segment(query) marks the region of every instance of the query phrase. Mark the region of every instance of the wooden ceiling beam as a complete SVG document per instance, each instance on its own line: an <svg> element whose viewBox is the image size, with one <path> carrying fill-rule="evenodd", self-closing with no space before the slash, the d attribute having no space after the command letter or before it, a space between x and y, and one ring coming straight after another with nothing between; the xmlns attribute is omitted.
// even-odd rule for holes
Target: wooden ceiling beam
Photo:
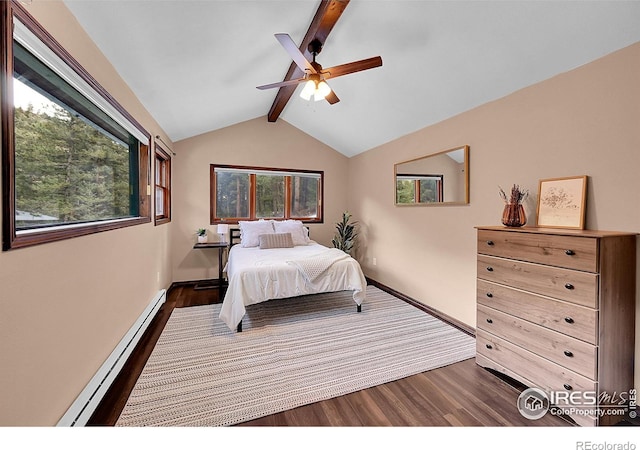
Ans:
<svg viewBox="0 0 640 450"><path fill-rule="evenodd" d="M329 34L340 17L350 0L322 0L305 36L300 45L299 49L308 60L312 60L312 55L308 48L310 42L316 39L324 45ZM280 87L268 114L268 122L275 122L284 109L296 89L297 85ZM286 81L302 77L304 74L293 61L282 81Z"/></svg>

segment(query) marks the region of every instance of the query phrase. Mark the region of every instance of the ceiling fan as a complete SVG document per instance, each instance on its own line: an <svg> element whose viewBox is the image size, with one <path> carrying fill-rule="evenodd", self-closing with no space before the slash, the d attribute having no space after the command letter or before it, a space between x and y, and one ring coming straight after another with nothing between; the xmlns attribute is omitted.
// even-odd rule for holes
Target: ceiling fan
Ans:
<svg viewBox="0 0 640 450"><path fill-rule="evenodd" d="M321 0L317 10L299 47L297 47L291 38L286 34L275 34L278 40L288 52L293 60L282 82L257 87L261 89L280 87L267 116L268 122L275 122L283 110L299 84L304 82L313 81L314 88L327 79L381 66L382 62L381 58L377 57L324 69L315 61L315 56L319 53L336 23L348 5L350 0ZM337 103L339 99L333 91L329 90L325 98L331 104ZM313 89L312 96L316 99L316 89ZM326 94L327 88L322 85Z"/></svg>
<svg viewBox="0 0 640 450"><path fill-rule="evenodd" d="M303 99L310 100L312 96L315 101L326 99L331 105L336 103L340 100L325 81L329 79L377 67L382 66L382 58L378 56L332 67L325 69L316 61L316 57L322 49L322 43L317 39L313 39L308 45L308 50L312 57L312 61L308 60L299 49L289 35L284 33L279 33L274 36L289 54L300 70L304 72L303 77L256 87L262 90L287 86L294 86L301 83L306 83L300 95Z"/></svg>

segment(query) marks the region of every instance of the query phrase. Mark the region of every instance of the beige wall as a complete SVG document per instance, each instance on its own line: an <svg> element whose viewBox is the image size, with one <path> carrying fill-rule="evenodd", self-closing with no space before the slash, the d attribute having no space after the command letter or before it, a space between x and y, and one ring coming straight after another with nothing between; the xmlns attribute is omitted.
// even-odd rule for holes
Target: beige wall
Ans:
<svg viewBox="0 0 640 450"><path fill-rule="evenodd" d="M347 158L281 119L270 124L264 116L219 130L180 141L175 144L173 195L174 208L173 212L172 255L174 281L197 280L218 277L217 251L213 250L193 250L196 228L208 228L210 240L217 240L216 227L210 224L210 164L247 165L252 166L324 171L324 224L309 224L311 238L325 245L330 245L335 230L334 225L340 218L347 205Z"/></svg>
<svg viewBox="0 0 640 450"><path fill-rule="evenodd" d="M416 132L350 159L349 164L349 207L363 226L364 239L358 254L366 275L475 327L475 225L499 225L503 205L498 193L498 185L508 190L515 183L529 189L532 195L525 204L530 224L535 224L538 179L579 175L589 175L586 228L640 232L640 126L640 42L594 62ZM466 206L420 207L394 207L393 165L398 162L466 144L470 146L470 204ZM640 386L640 331L636 331L636 386ZM640 324L639 288L636 294L636 329Z"/></svg>
<svg viewBox="0 0 640 450"><path fill-rule="evenodd" d="M0 425L55 425L158 291L169 286L172 280L168 242L171 224L155 227L151 223L63 241L0 253L0 406ZM75 19L61 2L35 1L24 6L152 135L160 134L168 142L167 137L81 28Z"/></svg>

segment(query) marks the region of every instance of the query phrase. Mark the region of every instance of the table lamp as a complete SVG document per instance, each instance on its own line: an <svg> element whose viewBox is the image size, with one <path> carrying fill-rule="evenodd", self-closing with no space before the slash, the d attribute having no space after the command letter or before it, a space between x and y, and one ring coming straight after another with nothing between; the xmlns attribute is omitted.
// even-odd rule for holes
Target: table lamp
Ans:
<svg viewBox="0 0 640 450"><path fill-rule="evenodd" d="M229 225L227 224L218 224L217 227L217 232L219 235L219 242L224 243L226 242L226 233L227 235L229 229Z"/></svg>

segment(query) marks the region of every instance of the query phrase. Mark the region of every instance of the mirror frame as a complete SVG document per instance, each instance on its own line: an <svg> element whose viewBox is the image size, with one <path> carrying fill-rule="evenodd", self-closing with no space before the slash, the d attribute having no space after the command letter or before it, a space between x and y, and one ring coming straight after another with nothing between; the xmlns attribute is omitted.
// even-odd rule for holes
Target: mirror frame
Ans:
<svg viewBox="0 0 640 450"><path fill-rule="evenodd" d="M464 145L427 155L394 164L394 204L397 206L440 206L463 205L469 204L470 183L469 170L469 145ZM418 202L412 203L398 203L397 181L398 171L398 166L404 164L410 163L428 158L442 155L460 149L464 150L464 168L464 201L428 202L422 203Z"/></svg>

